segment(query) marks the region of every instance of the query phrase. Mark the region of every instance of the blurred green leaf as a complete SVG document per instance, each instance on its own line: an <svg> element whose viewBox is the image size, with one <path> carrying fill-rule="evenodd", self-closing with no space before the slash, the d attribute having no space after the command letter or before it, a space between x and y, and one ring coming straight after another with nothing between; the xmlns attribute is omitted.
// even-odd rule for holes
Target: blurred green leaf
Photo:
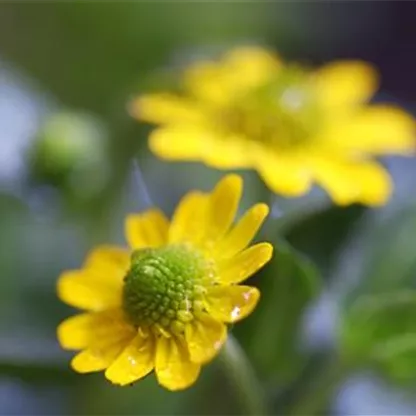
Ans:
<svg viewBox="0 0 416 416"><path fill-rule="evenodd" d="M385 355L381 361L380 359L380 364L383 369L391 378L400 382L414 382L416 378L415 374L416 360L416 333L409 334L404 334L386 342L385 347Z"/></svg>
<svg viewBox="0 0 416 416"><path fill-rule="evenodd" d="M377 366L395 379L402 381L410 379L416 380L416 374L414 370L416 363L416 321L414 317L416 313L416 290L408 289L401 289L395 291L361 296L349 309L344 317L341 334L342 350L348 361L366 362Z"/></svg>
<svg viewBox="0 0 416 416"><path fill-rule="evenodd" d="M358 283L347 295L341 317L340 336L340 350L349 360L359 362L365 365L374 365L386 375L396 381L415 381L416 351L416 291L414 287L416 272L416 210L414 206L396 211L393 216L379 219L378 223L368 223L366 227L361 227L363 235L360 245L366 252L360 253L362 260Z"/></svg>
<svg viewBox="0 0 416 416"><path fill-rule="evenodd" d="M301 216L291 223L288 230L285 229L285 236L291 245L314 261L319 268L322 274L326 277L331 270L338 251L342 246L349 234L354 223L360 218L366 208L359 205L352 205L347 207L329 206L322 211L313 211L308 215Z"/></svg>
<svg viewBox="0 0 416 416"><path fill-rule="evenodd" d="M285 242L281 241L276 245L272 262L268 267L260 283L262 298L251 323L253 328L250 334L249 354L254 360L260 371L268 378L287 382L294 378L303 365L302 351L298 348L299 327L306 308L311 301L316 295L320 286L321 278L316 268L309 260L298 253Z"/></svg>
<svg viewBox="0 0 416 416"><path fill-rule="evenodd" d="M0 362L0 377L11 377L28 382L26 383L47 384L53 382L57 384L73 383L76 376L76 372L69 371L61 366L37 364L36 362L30 363L25 362L21 364L6 362Z"/></svg>
<svg viewBox="0 0 416 416"><path fill-rule="evenodd" d="M412 206L400 211L392 218L373 232L366 246L369 250L366 261L363 268L362 276L364 277L358 289L360 293L377 291L378 292L390 291L404 286L408 286L415 282L416 274L416 207Z"/></svg>

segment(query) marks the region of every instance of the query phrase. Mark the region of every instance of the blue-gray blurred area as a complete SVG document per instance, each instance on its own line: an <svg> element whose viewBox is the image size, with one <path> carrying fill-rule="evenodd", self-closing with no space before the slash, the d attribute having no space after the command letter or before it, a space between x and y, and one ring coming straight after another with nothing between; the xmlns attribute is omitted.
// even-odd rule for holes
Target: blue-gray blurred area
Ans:
<svg viewBox="0 0 416 416"><path fill-rule="evenodd" d="M90 247L101 242L123 243L123 215L158 204L169 215L184 192L191 188L210 189L223 173L198 164L164 163L149 153L146 139L149 129L130 118L125 108L129 99L155 81L151 76L168 65L177 66L207 51L250 43L270 46L286 58L314 65L340 58L364 59L377 66L383 78L379 98L416 111L416 3L408 2L75 2L0 2L0 411L1 415L168 414L243 414L217 361L207 366L196 386L182 393L170 393L159 388L152 376L127 389L110 386L101 374L77 375L68 368L71 355L59 349L55 334L57 324L75 311L58 301L55 290L56 279L62 270L78 267ZM416 379L416 324L398 330L400 320L415 320L416 305L401 304L401 292L414 290L416 274L416 158L387 157L384 162L392 174L397 188L388 206L378 209L333 207L320 188L297 200L271 197L253 172L244 172L245 192L241 210L258 201L272 202L276 225L265 231L268 239L278 241L278 230L301 253L316 263L322 277L313 294L301 286L307 265L293 262L291 270L274 264L253 280L266 291L263 305L248 319L234 328L269 396L274 414L301 414L298 409L308 409L308 390L323 382L318 414L361 415L416 414L414 391ZM395 319L369 323L388 327L377 347L378 355L374 359L367 344L359 347L373 358L337 372L337 360L342 360L351 343L365 338L355 311L365 307L367 298L387 295L393 298ZM412 341L395 357L383 355L384 348L405 338ZM266 286L281 273L294 277L292 288ZM278 258L287 263L292 258L283 252Z"/></svg>

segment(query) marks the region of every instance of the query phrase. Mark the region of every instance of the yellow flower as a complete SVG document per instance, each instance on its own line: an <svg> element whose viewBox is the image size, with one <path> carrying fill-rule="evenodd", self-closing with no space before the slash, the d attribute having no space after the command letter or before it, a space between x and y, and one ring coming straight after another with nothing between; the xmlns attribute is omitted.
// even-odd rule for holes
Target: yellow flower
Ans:
<svg viewBox="0 0 416 416"><path fill-rule="evenodd" d="M193 384L198 376L202 365L213 359L221 348L227 337L227 324L236 322L250 314L256 305L260 294L256 288L239 284L250 276L271 259L273 247L267 243L259 243L247 248L269 211L265 204L257 204L247 211L237 224L232 228L242 191L242 179L236 175L229 175L220 181L211 193L190 192L180 202L170 223L161 211L152 209L137 215L129 215L124 226L130 249L108 246L98 247L88 256L82 269L62 273L58 283L58 294L63 301L86 312L65 320L58 328L58 339L64 349L82 350L72 359L73 370L82 373L105 370L106 378L116 384L125 385L142 378L154 370L159 383L170 390L183 389Z"/></svg>
<svg viewBox="0 0 416 416"><path fill-rule="evenodd" d="M222 169L255 168L270 188L275 192L290 196L298 196L308 191L314 182L325 188L337 204L357 202L373 205L385 203L391 192L391 181L387 172L373 157L390 153L411 154L415 148L414 133L414 120L404 111L388 105L366 105L377 89L377 76L374 69L365 63L356 61L334 62L313 71L284 63L267 51L259 48L248 47L233 50L225 55L222 60L199 62L187 69L184 74L181 94L159 93L144 95L133 101L130 108L132 115L139 119L161 125L150 135L150 147L155 154L169 160L202 161L211 166Z"/></svg>

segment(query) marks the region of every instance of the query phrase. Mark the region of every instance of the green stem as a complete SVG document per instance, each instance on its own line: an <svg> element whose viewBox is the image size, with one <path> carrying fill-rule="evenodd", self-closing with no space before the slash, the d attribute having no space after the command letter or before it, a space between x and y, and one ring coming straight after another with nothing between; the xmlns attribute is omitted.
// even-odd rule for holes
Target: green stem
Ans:
<svg viewBox="0 0 416 416"><path fill-rule="evenodd" d="M290 406L286 414L292 416L312 416L324 414L325 407L328 405L335 390L338 388L339 384L351 370L351 366L343 362L340 358L333 357L321 371L320 373L316 375L300 394L298 400Z"/></svg>
<svg viewBox="0 0 416 416"><path fill-rule="evenodd" d="M71 372L68 368L62 367L55 363L40 363L38 364L30 362L17 363L5 362L0 362L0 377L6 377L15 378L28 383L37 383L37 385L44 383L52 383L57 381L58 379L61 384L74 382L75 372Z"/></svg>
<svg viewBox="0 0 416 416"><path fill-rule="evenodd" d="M224 371L235 389L236 395L244 415L263 416L268 414L264 392L259 382L252 366L245 353L236 339L229 333L228 339L220 354L220 359L224 367Z"/></svg>

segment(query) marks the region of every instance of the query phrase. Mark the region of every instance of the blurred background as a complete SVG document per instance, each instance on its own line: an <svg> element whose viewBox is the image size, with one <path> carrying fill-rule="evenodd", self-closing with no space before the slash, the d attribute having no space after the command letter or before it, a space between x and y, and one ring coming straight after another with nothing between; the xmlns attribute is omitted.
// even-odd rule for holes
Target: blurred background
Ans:
<svg viewBox="0 0 416 416"><path fill-rule="evenodd" d="M101 242L123 243L123 217L128 212L141 210L155 203L170 214L180 197L190 188L210 189L223 173L197 164L163 163L148 152L146 137L150 129L127 116L126 103L136 94L168 80L159 75L168 67L180 66L197 56L243 44L262 44L279 52L283 57L314 65L340 58L365 59L378 67L383 80L377 100L396 103L414 113L416 109L416 3L412 2L154 2L2 2L0 10L0 415L244 414L217 360L207 366L194 388L174 394L160 389L152 376L129 388L112 387L101 374L77 375L69 369L70 354L61 350L55 338L56 324L74 312L56 299L55 282L61 270L78 267L90 247ZM274 261L253 280L265 293L257 311L232 331L245 349L267 394L273 414L400 415L415 414L416 350L416 159L390 157L383 159L397 185L390 203L382 208L334 207L319 188L299 199L272 198L254 172L244 172L245 190L242 210L257 201L273 202L273 224L263 230L263 237L277 243L283 236L291 245L278 246ZM137 160L139 168L133 168L132 159Z"/></svg>

